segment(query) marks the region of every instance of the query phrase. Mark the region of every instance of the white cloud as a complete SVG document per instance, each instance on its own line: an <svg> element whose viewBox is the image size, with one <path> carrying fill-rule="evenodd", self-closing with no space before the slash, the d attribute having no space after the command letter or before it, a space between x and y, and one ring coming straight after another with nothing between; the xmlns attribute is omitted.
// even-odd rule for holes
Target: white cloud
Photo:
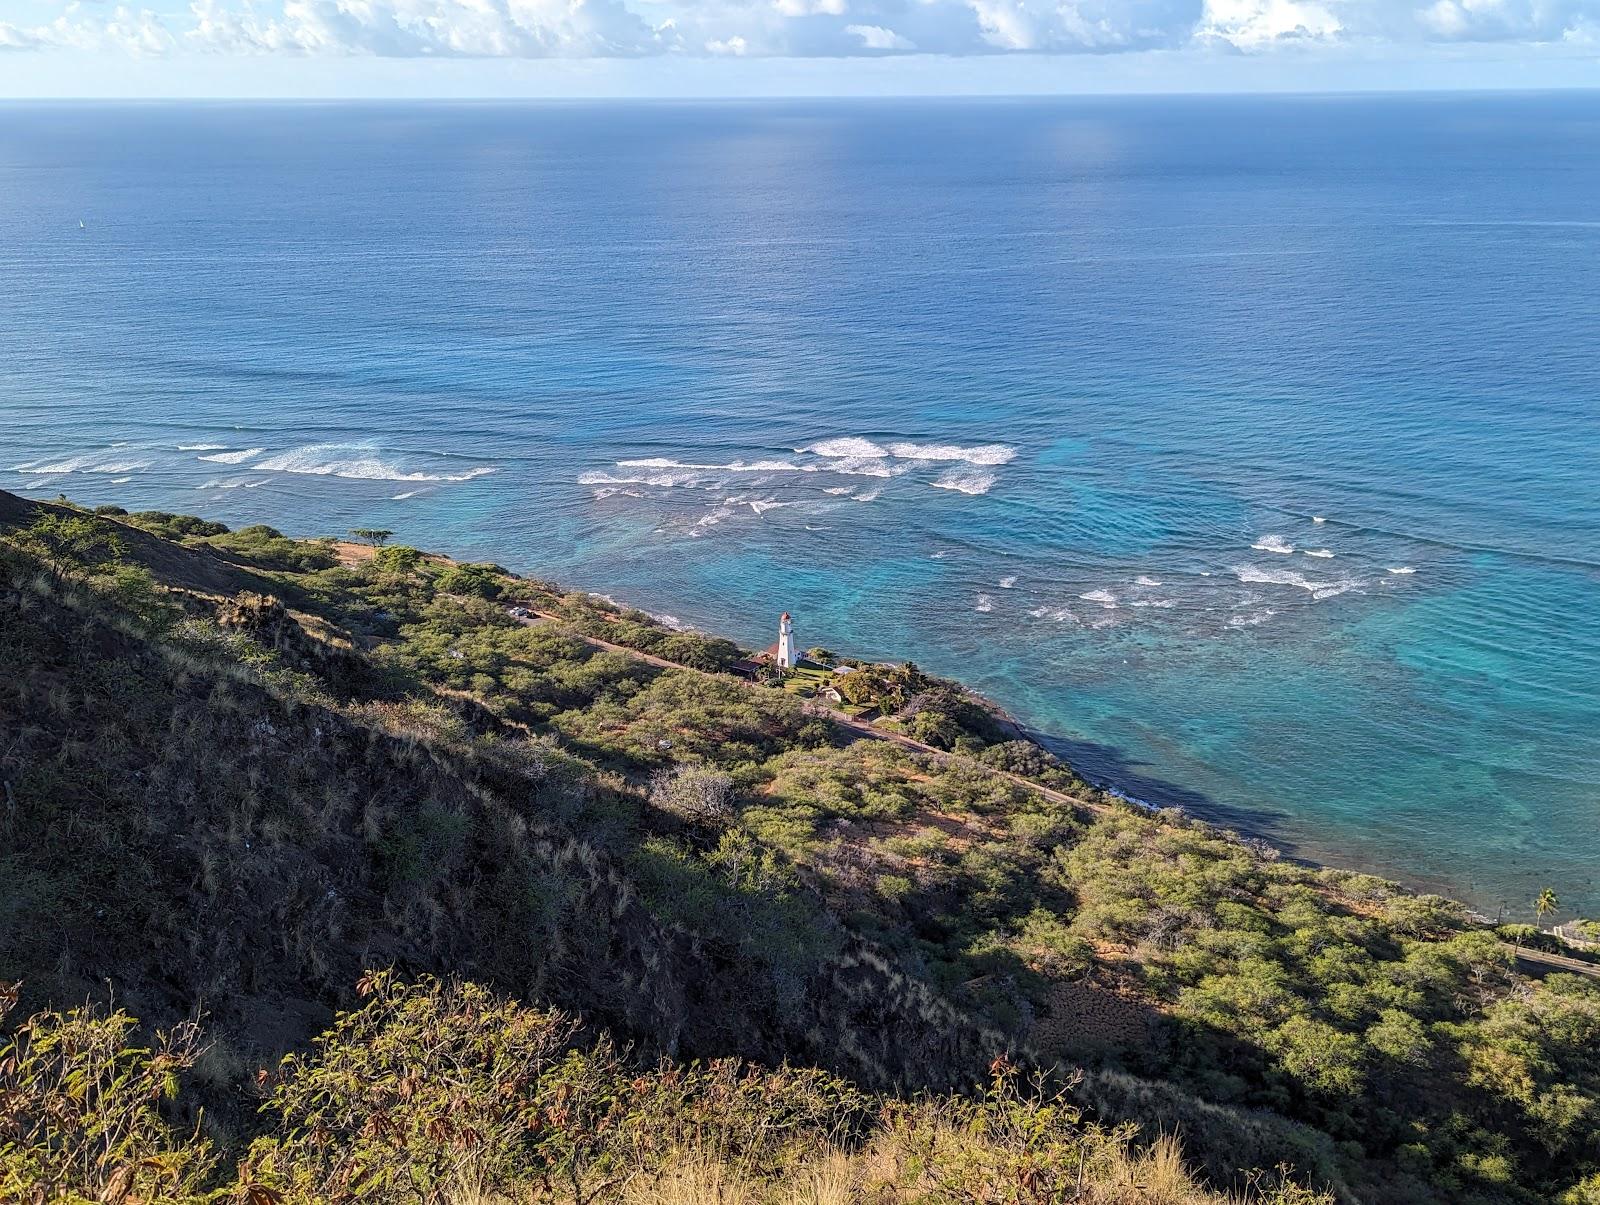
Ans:
<svg viewBox="0 0 1600 1205"><path fill-rule="evenodd" d="M22 25L0 21L0 51L60 49L118 51L136 56L160 55L174 47L176 41L156 14L148 10L135 10L119 5L107 16L83 17L77 4L71 4L65 13L51 21L30 25Z"/></svg>
<svg viewBox="0 0 1600 1205"><path fill-rule="evenodd" d="M189 11L176 15L122 7L90 15L74 2L52 20L0 22L0 51L116 50L133 55L155 55L182 48L218 53L465 58L623 58L647 56L822 57L924 53L949 55L1109 53L1211 47L1256 54L1296 45L1410 46L1457 43L1561 44L1574 50L1600 42L1600 0L191 0Z"/></svg>
<svg viewBox="0 0 1600 1205"><path fill-rule="evenodd" d="M916 49L915 44L892 30L878 25L851 24L845 27L845 32L859 38L863 49L871 51L912 51Z"/></svg>

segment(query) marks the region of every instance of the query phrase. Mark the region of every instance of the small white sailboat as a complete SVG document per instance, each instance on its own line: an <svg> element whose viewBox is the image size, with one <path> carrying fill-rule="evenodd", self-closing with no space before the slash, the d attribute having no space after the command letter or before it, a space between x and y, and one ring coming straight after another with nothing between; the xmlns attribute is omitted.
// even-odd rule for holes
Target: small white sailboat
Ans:
<svg viewBox="0 0 1600 1205"><path fill-rule="evenodd" d="M80 230L86 230L86 226L83 220L80 217Z"/></svg>

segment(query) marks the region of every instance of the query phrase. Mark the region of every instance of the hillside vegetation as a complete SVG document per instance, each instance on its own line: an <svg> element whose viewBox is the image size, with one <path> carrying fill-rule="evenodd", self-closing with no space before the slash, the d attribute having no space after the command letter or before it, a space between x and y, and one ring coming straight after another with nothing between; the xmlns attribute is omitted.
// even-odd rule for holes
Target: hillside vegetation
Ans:
<svg viewBox="0 0 1600 1205"><path fill-rule="evenodd" d="M791 694L720 674L740 650L560 588L391 546L366 553L173 515L96 515L0 497L0 978L21 982L14 1018L36 1012L0 1065L0 1198L331 1200L511 1199L1201 1201L1210 1193L1373 1202L1600 1202L1600 990L1577 976L1522 979L1504 945L1456 904L1360 874L1304 868L1179 815L1149 816L1093 790L1038 748L1012 739L956 689L919 679L902 721L945 755L857 737Z"/></svg>

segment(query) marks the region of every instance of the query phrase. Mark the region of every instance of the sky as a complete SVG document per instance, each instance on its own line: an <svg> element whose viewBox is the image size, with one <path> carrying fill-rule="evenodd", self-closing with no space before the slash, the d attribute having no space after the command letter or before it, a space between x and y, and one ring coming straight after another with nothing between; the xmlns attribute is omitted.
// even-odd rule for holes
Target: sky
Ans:
<svg viewBox="0 0 1600 1205"><path fill-rule="evenodd" d="M1600 0L147 0L0 0L0 98L667 97L1439 90L1600 87Z"/></svg>

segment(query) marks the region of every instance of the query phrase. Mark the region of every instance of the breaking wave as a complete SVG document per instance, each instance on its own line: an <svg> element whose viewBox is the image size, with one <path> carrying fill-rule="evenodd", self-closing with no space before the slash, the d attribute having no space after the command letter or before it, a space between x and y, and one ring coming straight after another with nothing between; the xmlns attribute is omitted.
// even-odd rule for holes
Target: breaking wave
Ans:
<svg viewBox="0 0 1600 1205"><path fill-rule="evenodd" d="M974 609L980 613L987 613L992 612L994 605L994 601L991 595L984 593L980 593L977 597Z"/></svg>
<svg viewBox="0 0 1600 1205"><path fill-rule="evenodd" d="M964 461L973 465L996 466L1008 463L1017 456L1017 448L1008 445L992 444L965 447L946 444L919 444L908 442L897 442L889 445L888 454L898 459L926 461Z"/></svg>
<svg viewBox="0 0 1600 1205"><path fill-rule="evenodd" d="M411 482L462 482L495 473L494 467L479 466L460 473L408 471L369 452L342 445L310 445L256 462L255 470L318 476L332 476L345 479Z"/></svg>
<svg viewBox="0 0 1600 1205"><path fill-rule="evenodd" d="M264 448L253 448L239 451L224 451L206 455L201 455L196 458L202 461L233 465L242 463L262 454Z"/></svg>
<svg viewBox="0 0 1600 1205"><path fill-rule="evenodd" d="M981 495L987 493L995 482L996 474L979 469L949 469L929 484L936 488L951 490L970 495Z"/></svg>
<svg viewBox="0 0 1600 1205"><path fill-rule="evenodd" d="M1277 535L1269 534L1261 537L1250 546L1255 550L1264 551L1280 554L1292 554L1295 550L1294 546Z"/></svg>

